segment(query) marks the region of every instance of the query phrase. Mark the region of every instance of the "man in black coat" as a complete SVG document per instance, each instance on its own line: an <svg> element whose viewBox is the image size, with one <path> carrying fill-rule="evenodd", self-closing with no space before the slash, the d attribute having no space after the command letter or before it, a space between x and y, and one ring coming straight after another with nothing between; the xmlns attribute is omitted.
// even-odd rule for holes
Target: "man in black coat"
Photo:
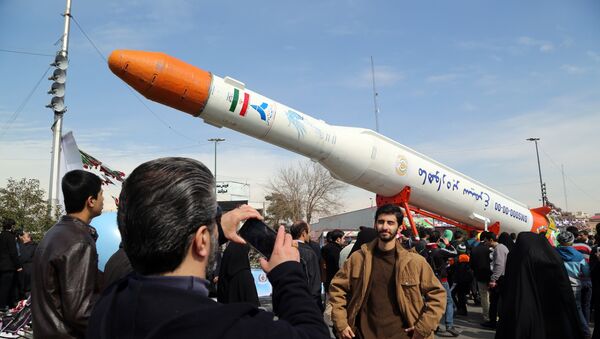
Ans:
<svg viewBox="0 0 600 339"><path fill-rule="evenodd" d="M21 292L25 295L25 299L28 296L31 290L31 281L33 261L35 251L37 247L36 243L32 241L30 233L26 231L22 231L19 235L20 243L19 259L23 269L20 279L22 290Z"/></svg>
<svg viewBox="0 0 600 339"><path fill-rule="evenodd" d="M238 223L249 218L263 219L256 210L245 205L222 215L220 229L216 224L215 217L217 209L214 178L206 166L195 160L184 158L161 158L141 164L131 173L122 186L117 219L124 249L135 272L114 284L105 291L95 306L88 327L87 338L264 338L329 338L329 333L323 321L320 311L310 297L299 260L299 254L290 235L286 235L283 227L279 228L270 261L261 258L261 264L273 287L273 314L246 303L220 304L208 298L207 271L214 269L214 260L218 245L227 240L244 243L236 232Z"/></svg>
<svg viewBox="0 0 600 339"><path fill-rule="evenodd" d="M98 258L94 236L95 231L89 224L93 218L101 214L104 201L100 178L92 173L81 170L73 170L64 175L61 183L67 215L62 216L58 222L47 231L37 248L34 257L32 284L32 305L33 327L36 338L80 338L84 337L89 317L95 301L100 293Z"/></svg>
<svg viewBox="0 0 600 339"><path fill-rule="evenodd" d="M325 277L324 282L325 292L328 293L330 283L333 278L339 269L339 263L340 253L343 248L344 240L344 232L338 229L336 229L327 233L326 237L327 239L327 244L321 248L322 260L324 262L325 270Z"/></svg>
<svg viewBox="0 0 600 339"><path fill-rule="evenodd" d="M15 288L14 282L16 273L23 270L19 261L18 256L16 240L16 236L13 232L13 228L15 224L14 219L7 219L3 221L3 230L0 234L0 312L6 312L13 302L14 295L11 299L12 292Z"/></svg>
<svg viewBox="0 0 600 339"><path fill-rule="evenodd" d="M321 296L321 282L319 260L308 243L310 240L310 226L304 221L297 221L291 226L290 231L293 240L297 240L301 263L306 276L307 285L311 294L317 305L323 312L324 308Z"/></svg>

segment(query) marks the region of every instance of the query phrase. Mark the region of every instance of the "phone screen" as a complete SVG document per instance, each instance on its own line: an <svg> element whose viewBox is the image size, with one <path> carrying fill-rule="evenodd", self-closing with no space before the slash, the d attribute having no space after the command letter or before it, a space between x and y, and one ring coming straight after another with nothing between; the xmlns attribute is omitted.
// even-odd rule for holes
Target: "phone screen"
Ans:
<svg viewBox="0 0 600 339"><path fill-rule="evenodd" d="M274 246L277 233L270 227L258 219L248 219L239 230L239 235L255 249L265 257L269 259L272 253Z"/></svg>

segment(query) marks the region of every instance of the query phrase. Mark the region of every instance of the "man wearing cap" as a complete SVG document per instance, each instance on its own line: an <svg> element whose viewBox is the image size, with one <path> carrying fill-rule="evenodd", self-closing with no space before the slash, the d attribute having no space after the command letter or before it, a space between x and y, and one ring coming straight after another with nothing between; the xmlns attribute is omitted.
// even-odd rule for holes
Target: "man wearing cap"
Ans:
<svg viewBox="0 0 600 339"><path fill-rule="evenodd" d="M453 296L455 296L457 310L456 314L464 316L468 315L466 306L467 296L471 288L471 284L473 280L473 274L470 265L470 256L466 253L467 249L465 243L461 243L456 246L458 256L455 260L451 268L452 274L452 281L455 286L453 290Z"/></svg>
<svg viewBox="0 0 600 339"><path fill-rule="evenodd" d="M563 260L567 271L575 299L581 326L586 338L591 337L591 334L588 323L583 313L581 305L581 294L582 284L581 279L590 279L590 272L588 263L585 260L584 256L572 246L575 238L571 232L567 231L562 231L557 237L559 245L556 249Z"/></svg>

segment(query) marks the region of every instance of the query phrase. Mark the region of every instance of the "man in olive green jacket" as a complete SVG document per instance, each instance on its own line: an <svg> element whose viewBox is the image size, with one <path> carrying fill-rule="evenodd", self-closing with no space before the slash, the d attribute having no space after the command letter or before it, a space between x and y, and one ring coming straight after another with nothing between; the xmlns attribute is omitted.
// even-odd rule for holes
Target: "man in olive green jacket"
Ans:
<svg viewBox="0 0 600 339"><path fill-rule="evenodd" d="M375 227L378 232L378 238L372 242L364 245L349 257L333 279L329 290L332 307L332 318L335 329L343 339L350 339L356 336L367 339L374 338L433 338L433 334L446 307L446 292L425 259L413 250L405 250L395 236L403 219L402 210L396 206L385 205L378 208L375 217Z"/></svg>

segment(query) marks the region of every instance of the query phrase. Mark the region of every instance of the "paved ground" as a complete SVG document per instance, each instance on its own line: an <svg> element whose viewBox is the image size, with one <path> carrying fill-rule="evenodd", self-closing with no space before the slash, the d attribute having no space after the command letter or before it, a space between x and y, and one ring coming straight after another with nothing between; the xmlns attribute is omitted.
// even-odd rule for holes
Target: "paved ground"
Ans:
<svg viewBox="0 0 600 339"><path fill-rule="evenodd" d="M495 331L489 330L484 328L479 325L483 321L481 313L481 307L473 306L468 304L468 316L460 316L456 315L454 320L455 326L462 334L457 338L476 338L483 339L494 338ZM448 333L448 334L443 333L439 333L434 337L439 338L447 338L452 336Z"/></svg>
<svg viewBox="0 0 600 339"><path fill-rule="evenodd" d="M468 316L455 316L455 326L462 334L457 338L493 339L496 332L484 328L479 325L483 320L481 314L481 307L468 305ZM270 297L265 298L260 298L261 306L268 310L272 310L272 307ZM446 338L453 337L448 333L442 333L444 332L436 334L435 338Z"/></svg>

